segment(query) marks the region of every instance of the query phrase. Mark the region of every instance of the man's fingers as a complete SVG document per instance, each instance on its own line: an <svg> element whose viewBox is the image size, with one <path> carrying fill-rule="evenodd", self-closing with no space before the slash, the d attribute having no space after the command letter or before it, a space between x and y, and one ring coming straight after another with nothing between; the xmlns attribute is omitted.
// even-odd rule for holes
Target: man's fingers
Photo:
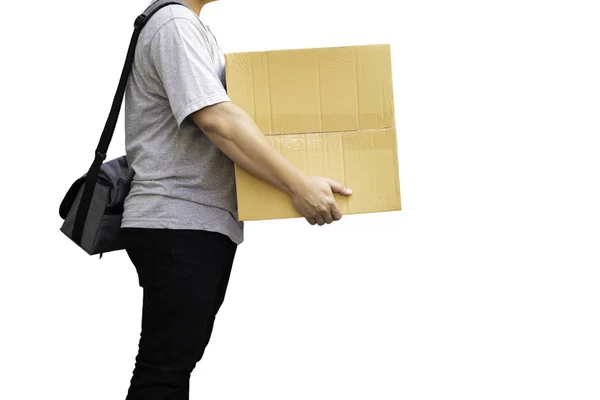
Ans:
<svg viewBox="0 0 600 400"><path fill-rule="evenodd" d="M332 192L337 193L344 195L351 195L352 193L351 189L346 188L340 183L336 181L327 178L323 178L327 181L332 191Z"/></svg>
<svg viewBox="0 0 600 400"><path fill-rule="evenodd" d="M338 204L334 204L332 207L331 211L333 219L336 221L340 220L342 218L342 214L337 205Z"/></svg>
<svg viewBox="0 0 600 400"><path fill-rule="evenodd" d="M316 215L314 219L315 219L316 223L320 226L324 225L325 224L325 220L324 219L321 215Z"/></svg>
<svg viewBox="0 0 600 400"><path fill-rule="evenodd" d="M316 225L316 223L315 219L308 217L306 217L306 221L307 220L309 224L314 225Z"/></svg>
<svg viewBox="0 0 600 400"><path fill-rule="evenodd" d="M323 215L323 216L327 224L331 224L334 220L332 214L329 212L328 212Z"/></svg>

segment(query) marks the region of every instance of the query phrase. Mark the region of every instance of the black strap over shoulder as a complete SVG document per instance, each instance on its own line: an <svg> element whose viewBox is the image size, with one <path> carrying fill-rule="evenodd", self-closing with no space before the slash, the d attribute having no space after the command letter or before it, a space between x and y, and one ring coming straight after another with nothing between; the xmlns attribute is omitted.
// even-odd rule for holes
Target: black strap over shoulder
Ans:
<svg viewBox="0 0 600 400"><path fill-rule="evenodd" d="M152 16L158 10L165 6L173 4L179 4L185 6L189 8L188 4L184 1L170 0L158 0L153 3L140 15L136 19L134 25L136 29L139 27L140 31L146 23Z"/></svg>
<svg viewBox="0 0 600 400"><path fill-rule="evenodd" d="M94 190L102 164L106 157L107 150L112 139L117 122L123 100L129 74L133 63L136 45L141 31L148 21L159 9L172 4L177 4L189 8L189 6L185 1L173 0L157 0L146 8L144 12L137 17L134 23L134 30L127 53L125 62L116 93L114 97L111 109L95 153L95 158L91 166L86 175L86 181L80 204L78 208L73 230L73 240L80 245L84 227Z"/></svg>

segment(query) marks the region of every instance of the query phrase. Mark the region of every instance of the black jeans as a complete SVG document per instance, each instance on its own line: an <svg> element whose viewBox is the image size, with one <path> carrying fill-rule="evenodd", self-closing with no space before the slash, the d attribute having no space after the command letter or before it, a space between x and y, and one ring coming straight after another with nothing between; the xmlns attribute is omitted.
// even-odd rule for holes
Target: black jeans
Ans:
<svg viewBox="0 0 600 400"><path fill-rule="evenodd" d="M189 377L196 364L201 358L210 339L216 315L224 299L237 246L226 236L219 233L197 230L183 230L122 228L127 253L137 271L140 285L143 289L143 307L139 348L126 400L189 400Z"/></svg>

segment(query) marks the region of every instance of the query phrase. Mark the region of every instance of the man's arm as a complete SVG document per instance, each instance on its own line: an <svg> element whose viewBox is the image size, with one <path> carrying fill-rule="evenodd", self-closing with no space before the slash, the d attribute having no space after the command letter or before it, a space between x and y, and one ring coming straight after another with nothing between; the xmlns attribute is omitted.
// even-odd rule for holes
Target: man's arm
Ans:
<svg viewBox="0 0 600 400"><path fill-rule="evenodd" d="M303 216L312 224L320 224L329 223L341 217L331 190L345 194L349 194L340 184L323 178L306 176L287 161L264 137L252 119L242 110L231 103L221 81L215 72L205 39L195 21L181 18L173 18L164 24L155 34L149 46L150 59L164 88L178 126L188 117L199 126L220 150L241 167L250 173L274 185L292 196L293 203Z"/></svg>
<svg viewBox="0 0 600 400"><path fill-rule="evenodd" d="M192 113L189 117L225 155L249 173L271 184L290 195L294 205L309 223L322 225L341 219L341 215L332 192L338 193L349 196L352 192L339 183L322 177L307 176L293 165L270 144L251 117L244 111L233 103L227 101L209 106Z"/></svg>

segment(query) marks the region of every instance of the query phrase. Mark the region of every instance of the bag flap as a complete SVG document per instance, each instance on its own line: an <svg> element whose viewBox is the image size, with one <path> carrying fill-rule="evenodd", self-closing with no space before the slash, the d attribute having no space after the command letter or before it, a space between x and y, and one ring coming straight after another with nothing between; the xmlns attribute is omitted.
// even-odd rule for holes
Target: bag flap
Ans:
<svg viewBox="0 0 600 400"><path fill-rule="evenodd" d="M83 176L76 180L72 185L64 197L60 205L59 212L60 217L64 220L67 216L76 197L81 187L85 182L85 176Z"/></svg>

